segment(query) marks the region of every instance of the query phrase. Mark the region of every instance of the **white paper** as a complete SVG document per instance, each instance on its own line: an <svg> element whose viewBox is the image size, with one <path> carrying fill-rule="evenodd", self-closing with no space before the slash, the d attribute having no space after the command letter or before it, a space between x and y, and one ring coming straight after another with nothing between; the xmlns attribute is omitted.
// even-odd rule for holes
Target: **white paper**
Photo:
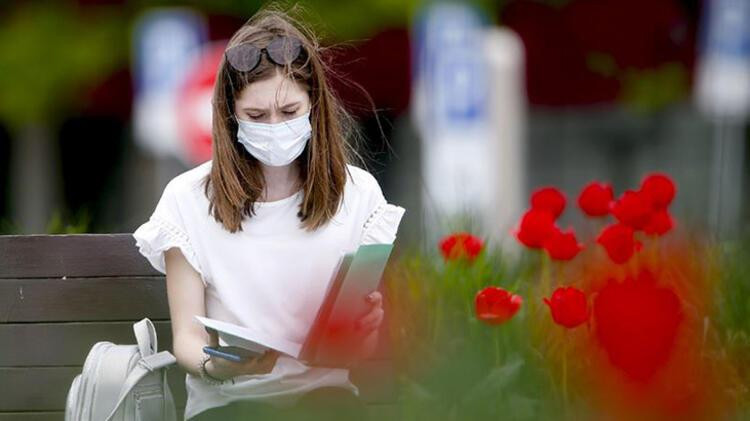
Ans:
<svg viewBox="0 0 750 421"><path fill-rule="evenodd" d="M254 352L263 353L269 348L284 353L298 359L302 345L282 338L274 337L258 332L246 327L223 321L199 316L194 317L206 327L216 330L220 338L230 346L237 346L248 349Z"/></svg>

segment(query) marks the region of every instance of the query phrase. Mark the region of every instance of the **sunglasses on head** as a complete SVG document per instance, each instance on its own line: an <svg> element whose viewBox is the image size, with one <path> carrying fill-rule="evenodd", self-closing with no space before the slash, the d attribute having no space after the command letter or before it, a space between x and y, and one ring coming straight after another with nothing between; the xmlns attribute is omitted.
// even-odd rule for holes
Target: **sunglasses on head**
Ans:
<svg viewBox="0 0 750 421"><path fill-rule="evenodd" d="M298 58L302 50L302 44L300 40L294 37L282 36L276 36L266 47L261 48L249 43L245 43L234 46L228 49L225 53L226 61L236 70L246 72L251 71L257 67L260 61L262 53L265 53L268 59L278 65L288 65Z"/></svg>

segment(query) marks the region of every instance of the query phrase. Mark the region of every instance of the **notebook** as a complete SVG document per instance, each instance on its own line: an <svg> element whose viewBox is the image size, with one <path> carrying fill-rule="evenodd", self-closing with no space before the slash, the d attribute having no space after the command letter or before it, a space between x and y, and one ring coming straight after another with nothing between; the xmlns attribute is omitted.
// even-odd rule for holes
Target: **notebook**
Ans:
<svg viewBox="0 0 750 421"><path fill-rule="evenodd" d="M338 367L348 367L356 361L356 356L351 353L362 336L355 331L355 322L369 311L371 306L365 299L368 294L378 288L385 268L393 248L393 244L370 244L359 246L355 252L342 254L330 280L323 300L304 342L300 344L278 337L268 335L248 327L195 315L196 319L206 327L217 331L219 338L231 346L240 346L260 355L268 349L273 349L291 356L311 366Z"/></svg>

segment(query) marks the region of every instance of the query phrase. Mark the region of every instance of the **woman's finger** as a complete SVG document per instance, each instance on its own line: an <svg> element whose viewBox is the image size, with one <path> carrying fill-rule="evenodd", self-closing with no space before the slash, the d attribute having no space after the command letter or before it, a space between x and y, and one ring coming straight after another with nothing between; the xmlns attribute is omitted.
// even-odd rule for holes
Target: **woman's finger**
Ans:
<svg viewBox="0 0 750 421"><path fill-rule="evenodd" d="M209 346L214 347L220 346L219 345L218 337L218 333L216 330L206 327L206 331L208 332L209 338Z"/></svg>
<svg viewBox="0 0 750 421"><path fill-rule="evenodd" d="M372 305L377 306L382 304L382 294L378 291L376 290L367 295L367 301Z"/></svg>
<svg viewBox="0 0 750 421"><path fill-rule="evenodd" d="M379 324L374 324L364 325L359 328L359 331L361 335L366 336L379 329L380 324L378 323Z"/></svg>
<svg viewBox="0 0 750 421"><path fill-rule="evenodd" d="M251 373L258 374L268 373L273 365L274 361L274 351L269 350L254 359L254 365L250 369Z"/></svg>
<svg viewBox="0 0 750 421"><path fill-rule="evenodd" d="M243 372L246 373L252 373L255 371L261 357L257 356L258 357L253 357L248 359L243 362Z"/></svg>
<svg viewBox="0 0 750 421"><path fill-rule="evenodd" d="M270 372L273 368L274 367L279 355L279 353L275 351L272 350L267 353L267 355L264 355L265 360L263 366L264 364L263 372Z"/></svg>
<svg viewBox="0 0 750 421"><path fill-rule="evenodd" d="M375 327L379 326L382 321L384 315L384 311L381 307L377 307L358 320L358 327L363 329L370 327Z"/></svg>

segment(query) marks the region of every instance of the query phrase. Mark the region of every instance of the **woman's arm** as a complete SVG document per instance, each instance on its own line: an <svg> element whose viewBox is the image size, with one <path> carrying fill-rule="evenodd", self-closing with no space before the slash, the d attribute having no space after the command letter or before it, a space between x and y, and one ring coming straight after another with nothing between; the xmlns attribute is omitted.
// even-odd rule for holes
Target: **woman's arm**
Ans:
<svg viewBox="0 0 750 421"><path fill-rule="evenodd" d="M202 347L209 343L210 339L208 333L200 324L195 322L194 315L205 316L204 287L200 275L188 262L178 247L173 247L165 252L165 258L167 291L173 338L173 352L179 365L186 371L199 377L198 365L203 355Z"/></svg>
<svg viewBox="0 0 750 421"><path fill-rule="evenodd" d="M204 355L203 347L207 345L217 346L219 344L217 335L210 335L202 325L195 322L194 314L205 317L205 299L204 286L199 273L191 266L182 253L179 248L173 247L165 252L165 263L167 275L167 291L172 324L173 342L173 352L179 365L186 371L200 377L198 365ZM227 379L244 374L261 374L271 372L280 353L270 350L259 357L245 360L241 362L234 362L220 358L208 360L205 366L207 373L212 377L219 379Z"/></svg>

